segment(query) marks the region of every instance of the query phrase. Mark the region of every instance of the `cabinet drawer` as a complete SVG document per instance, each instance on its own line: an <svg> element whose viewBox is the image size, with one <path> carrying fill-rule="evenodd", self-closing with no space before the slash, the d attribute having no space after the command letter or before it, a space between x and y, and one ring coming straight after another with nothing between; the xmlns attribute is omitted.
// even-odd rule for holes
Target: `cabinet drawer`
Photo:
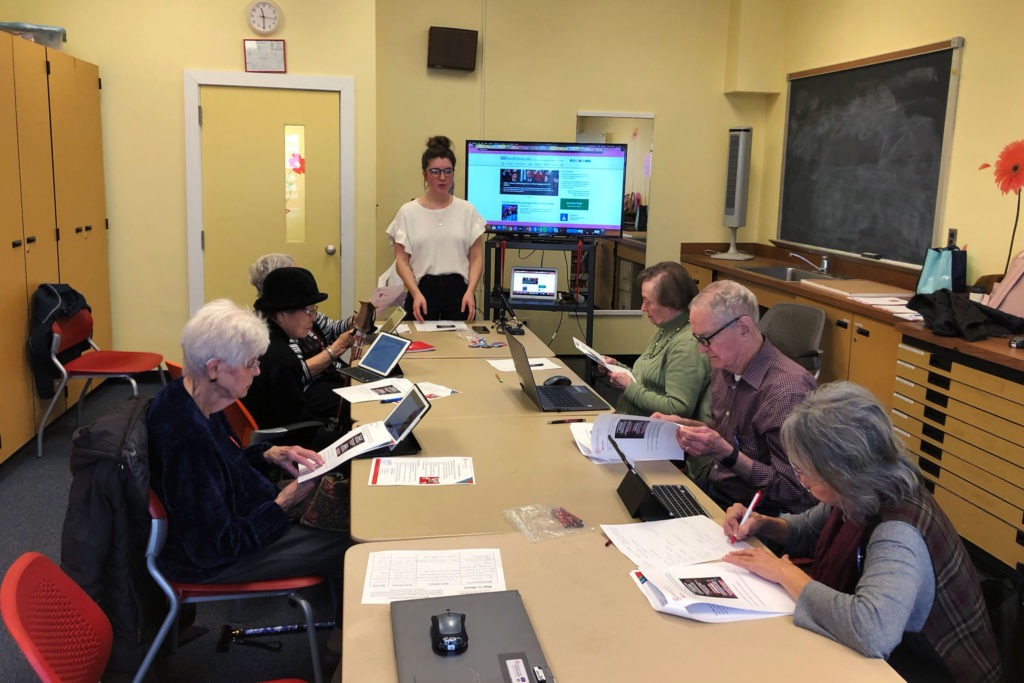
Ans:
<svg viewBox="0 0 1024 683"><path fill-rule="evenodd" d="M941 443L948 447L948 442L951 437L971 446L972 451L979 451L987 453L994 463L999 460L1005 462L997 467L986 467L980 458L975 463L991 472L1004 471L1008 468L1024 467L1024 446L1019 442L1009 441L924 405L898 395L894 395L892 419L894 425L911 433L932 436L937 443ZM915 429L913 421L919 422L922 426ZM967 455L958 452L963 458Z"/></svg>
<svg viewBox="0 0 1024 683"><path fill-rule="evenodd" d="M1021 505L1024 500L1024 490L1000 478L990 474L951 453L922 440L916 440L916 447L913 443L908 446L911 452L917 459L918 466L927 477L980 506L1009 523L1024 527Z"/></svg>
<svg viewBox="0 0 1024 683"><path fill-rule="evenodd" d="M999 413L1020 421L1024 421L1024 412L1024 385L1009 379L1004 378L956 363L952 367L952 379L961 385L971 395L981 397L991 396L999 399L999 408L992 407L985 405L986 410ZM968 398L963 400L971 402Z"/></svg>
<svg viewBox="0 0 1024 683"><path fill-rule="evenodd" d="M899 343L897 349L897 359L914 366L949 377L951 373L952 362L936 354L925 351L904 343Z"/></svg>
<svg viewBox="0 0 1024 683"><path fill-rule="evenodd" d="M1024 467L1017 463L1013 463L948 434L936 428L905 416L906 420L900 423L897 429L909 449L917 453L923 453L938 461L945 467L946 456L963 461L970 470L959 469L962 477L964 472L977 470L979 482L984 488L998 492L1009 501L1024 505ZM1020 491L1015 492L1005 487L1018 487Z"/></svg>
<svg viewBox="0 0 1024 683"><path fill-rule="evenodd" d="M1024 534L1018 528L1003 521L940 486L936 486L934 495L941 508L950 518L959 534L1003 562L1012 567L1024 561Z"/></svg>
<svg viewBox="0 0 1024 683"><path fill-rule="evenodd" d="M948 379L940 375L933 375L927 368L916 365L898 357L896 364L896 371L897 377L902 377L916 384L922 385L928 384L933 377ZM898 356L901 354L898 350Z"/></svg>

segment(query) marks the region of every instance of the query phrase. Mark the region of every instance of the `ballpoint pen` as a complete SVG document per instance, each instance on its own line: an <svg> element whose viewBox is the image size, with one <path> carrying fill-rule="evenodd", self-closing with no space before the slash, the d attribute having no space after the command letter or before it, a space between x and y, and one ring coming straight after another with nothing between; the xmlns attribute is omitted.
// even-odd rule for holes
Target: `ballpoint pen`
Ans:
<svg viewBox="0 0 1024 683"><path fill-rule="evenodd" d="M762 495L762 490L757 490L754 495L751 502L747 508L737 528L742 527L747 522L758 503ZM734 533L730 538L730 543L735 543L737 539Z"/></svg>
<svg viewBox="0 0 1024 683"><path fill-rule="evenodd" d="M548 424L561 424L578 423L585 422L585 419L581 418L567 418L565 419L558 419L549 421Z"/></svg>

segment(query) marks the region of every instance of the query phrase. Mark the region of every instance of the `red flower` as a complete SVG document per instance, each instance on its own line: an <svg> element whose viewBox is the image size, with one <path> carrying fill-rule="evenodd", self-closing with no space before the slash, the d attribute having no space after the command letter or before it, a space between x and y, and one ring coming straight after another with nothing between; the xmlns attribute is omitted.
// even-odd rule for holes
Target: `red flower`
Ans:
<svg viewBox="0 0 1024 683"><path fill-rule="evenodd" d="M1019 194L1024 184L1024 140L1019 140L1010 143L1003 149L996 161L993 173L996 183L1003 194L1010 193ZM979 170L990 167L990 163L980 165Z"/></svg>
<svg viewBox="0 0 1024 683"><path fill-rule="evenodd" d="M303 174L305 170L305 160L299 153L293 153L289 159L287 164L289 168L297 174Z"/></svg>

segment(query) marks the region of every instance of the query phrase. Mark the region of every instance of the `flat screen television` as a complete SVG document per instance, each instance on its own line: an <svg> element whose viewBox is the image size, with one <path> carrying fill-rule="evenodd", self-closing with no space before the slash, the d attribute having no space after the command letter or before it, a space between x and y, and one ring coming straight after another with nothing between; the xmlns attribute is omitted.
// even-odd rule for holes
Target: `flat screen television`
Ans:
<svg viewBox="0 0 1024 683"><path fill-rule="evenodd" d="M625 183L627 144L526 142L468 140L466 144L466 199L473 204L487 222L489 232L544 238L620 237L622 229L622 205Z"/></svg>

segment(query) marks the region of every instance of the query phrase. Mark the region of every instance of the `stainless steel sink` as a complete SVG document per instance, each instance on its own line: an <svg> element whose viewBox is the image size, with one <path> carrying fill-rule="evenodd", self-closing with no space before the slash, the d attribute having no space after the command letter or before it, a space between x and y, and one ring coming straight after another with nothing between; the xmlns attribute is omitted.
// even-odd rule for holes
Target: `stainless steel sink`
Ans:
<svg viewBox="0 0 1024 683"><path fill-rule="evenodd" d="M757 266L743 267L740 269L781 280L788 281L798 281L806 279L833 279L832 277L821 272L779 265L769 265L765 266Z"/></svg>

